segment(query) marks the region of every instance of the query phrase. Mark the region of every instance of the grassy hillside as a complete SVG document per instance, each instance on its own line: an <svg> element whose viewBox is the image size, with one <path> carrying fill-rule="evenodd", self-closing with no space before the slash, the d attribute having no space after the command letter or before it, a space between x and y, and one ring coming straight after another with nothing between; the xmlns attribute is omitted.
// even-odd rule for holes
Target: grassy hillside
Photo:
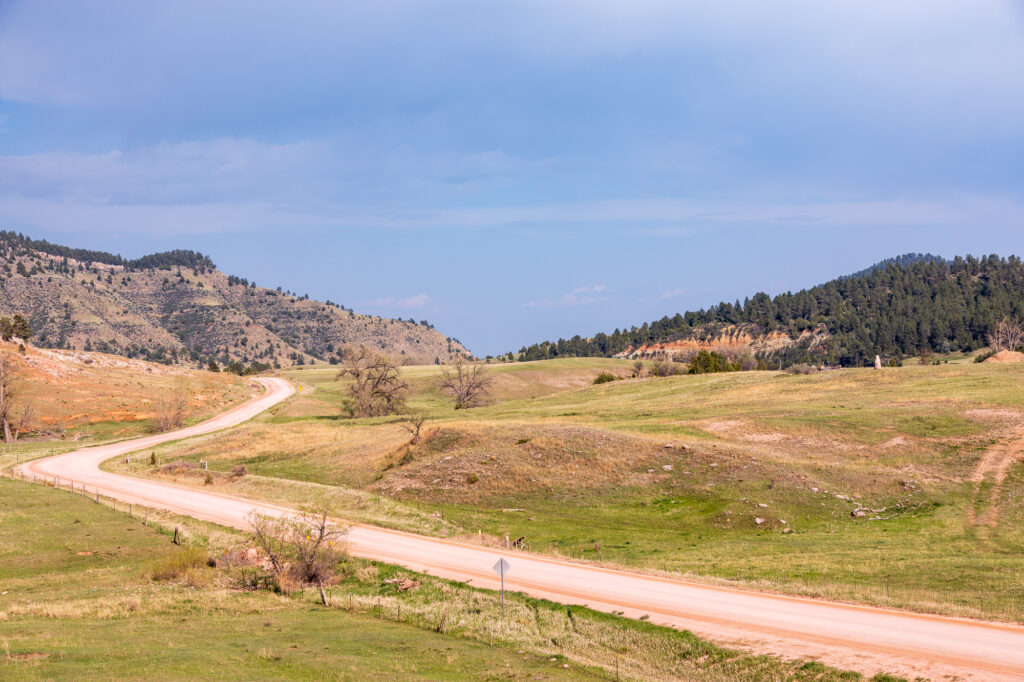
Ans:
<svg viewBox="0 0 1024 682"><path fill-rule="evenodd" d="M467 353L460 343L441 334L429 325L357 314L338 305L268 288L217 271L209 259L193 252L172 252L130 261L108 254L68 249L0 232L0 315L19 313L29 319L39 346L100 351L170 363L204 364L209 360L280 366L330 361L345 344L363 344L409 362L429 363Z"/></svg>
<svg viewBox="0 0 1024 682"><path fill-rule="evenodd" d="M243 462L251 474L240 479L220 475L215 486L244 495L292 501L315 491L332 494L340 514L387 525L496 542L525 535L528 549L773 590L960 615L1024 620L1024 588L1014 567L1024 546L1018 481L1024 481L1024 464L999 445L1024 439L1018 389L1024 366L967 363L874 370L845 370L802 376L768 372L630 379L594 386L591 381L603 368L628 377L628 361L585 359L495 366L491 369L504 394L485 407L456 412L440 399L432 383L438 368L409 368L415 390L409 405L429 415L422 442L412 447L398 419L349 420L339 417L342 386L328 369L305 368L289 374L304 388L294 401L236 430L159 450L162 461L206 459L222 473ZM166 475L139 463L132 470L141 475ZM181 482L202 485L200 476L176 474ZM445 523L423 522L436 510Z"/></svg>
<svg viewBox="0 0 1024 682"><path fill-rule="evenodd" d="M182 382L188 391L187 423L201 421L247 399L253 390L247 381L232 374L190 370L95 352L56 350L27 347L22 353L15 344L0 341L0 352L10 358L19 375L14 384L20 395L14 411L18 415L26 404L32 407L32 415L27 430L17 442L4 447L4 453L27 455L38 452L58 451L102 440L126 438L146 434L154 428L154 419L160 402ZM0 454L0 465L6 460Z"/></svg>
<svg viewBox="0 0 1024 682"><path fill-rule="evenodd" d="M690 634L594 612L508 594L506 621L499 621L500 603L495 593L408 572L389 565L350 559L340 567L340 580L328 588L331 606L320 606L312 590L285 596L243 588L238 569L208 567L206 557L248 545L245 535L190 521L185 548L173 546L168 530L69 493L0 478L0 586L0 677L15 679L300 679L389 680L393 679L478 680L700 679L705 680L766 679L804 681L857 680L861 676L817 664L746 655L709 644ZM421 587L399 593L385 581L398 575L417 579ZM444 633L436 632L441 613L446 613ZM180 520L162 517L162 523L177 525Z"/></svg>

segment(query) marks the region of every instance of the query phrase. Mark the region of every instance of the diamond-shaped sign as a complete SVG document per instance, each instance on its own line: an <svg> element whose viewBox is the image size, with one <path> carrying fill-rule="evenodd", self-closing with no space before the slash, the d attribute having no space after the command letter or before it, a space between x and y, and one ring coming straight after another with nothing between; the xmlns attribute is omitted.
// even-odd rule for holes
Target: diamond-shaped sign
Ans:
<svg viewBox="0 0 1024 682"><path fill-rule="evenodd" d="M510 567L509 563L503 558L500 558L493 567L493 569L499 576L503 577L509 571Z"/></svg>

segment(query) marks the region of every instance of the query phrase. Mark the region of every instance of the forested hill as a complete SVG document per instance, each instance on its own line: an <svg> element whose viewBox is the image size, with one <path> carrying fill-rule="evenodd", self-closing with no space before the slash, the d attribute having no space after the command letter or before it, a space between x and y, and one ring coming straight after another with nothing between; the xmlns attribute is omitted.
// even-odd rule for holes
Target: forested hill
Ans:
<svg viewBox="0 0 1024 682"><path fill-rule="evenodd" d="M398 320L359 314L332 301L321 302L283 290L258 287L255 282L219 272L210 258L196 251L176 250L130 259L104 252L63 246L0 230L0 317L21 314L34 332L31 341L39 346L101 351L169 363L206 364L210 361L253 369L317 362L335 362L344 345L364 345L408 363L446 362L469 353L455 338L447 338L426 321Z"/></svg>
<svg viewBox="0 0 1024 682"><path fill-rule="evenodd" d="M609 356L626 354L683 339L713 339L723 329L742 329L753 338L770 335L788 337L792 342L756 352L765 359L789 363L806 361L848 365L868 364L877 354L887 357L910 356L924 349L940 352L972 350L984 346L995 324L1004 317L1024 318L1024 264L1016 255L1006 259L995 255L983 257L958 257L950 261L934 257L897 259L852 276L840 278L806 290L773 297L761 292L741 303L721 303L706 310L678 314L629 330L534 345L520 350L522 360L569 356ZM814 330L824 343L802 343Z"/></svg>
<svg viewBox="0 0 1024 682"><path fill-rule="evenodd" d="M875 264L865 269L844 277L849 278L858 277L871 274L877 270L882 269L890 265L897 265L905 267L921 262L944 263L948 262L943 257L930 254L912 253L909 253L886 259Z"/></svg>

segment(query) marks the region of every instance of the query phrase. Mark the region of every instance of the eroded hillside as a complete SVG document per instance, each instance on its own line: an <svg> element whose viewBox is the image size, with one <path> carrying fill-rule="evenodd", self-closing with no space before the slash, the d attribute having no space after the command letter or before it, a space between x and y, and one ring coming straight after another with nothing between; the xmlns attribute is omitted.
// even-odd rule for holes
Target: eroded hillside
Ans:
<svg viewBox="0 0 1024 682"><path fill-rule="evenodd" d="M366 345L412 364L443 362L468 351L456 340L447 338L428 324L357 314L336 304L320 302L279 290L264 288L216 270L210 260L193 252L173 252L127 261L110 254L72 250L4 235L0 235L0 314L20 313L28 318L35 333L34 343L44 347L100 351L164 362L204 363L209 360L281 366L331 361L346 344Z"/></svg>

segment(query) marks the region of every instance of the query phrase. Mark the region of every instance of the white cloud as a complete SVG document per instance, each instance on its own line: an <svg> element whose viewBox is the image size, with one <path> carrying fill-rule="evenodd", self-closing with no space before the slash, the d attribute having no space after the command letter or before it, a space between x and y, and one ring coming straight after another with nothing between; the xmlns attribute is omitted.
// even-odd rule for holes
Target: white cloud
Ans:
<svg viewBox="0 0 1024 682"><path fill-rule="evenodd" d="M605 285L599 284L579 287L567 293L556 299L550 299L546 298L527 302L522 305L525 307L571 307L596 303L605 301L608 297L601 295L608 290Z"/></svg>
<svg viewBox="0 0 1024 682"><path fill-rule="evenodd" d="M391 296L365 301L361 304L368 308L383 308L403 310L419 310L428 307L436 302L434 298L424 293L419 293L406 297L399 297Z"/></svg>
<svg viewBox="0 0 1024 682"><path fill-rule="evenodd" d="M662 301L678 297L683 295L687 293L687 290L683 288L676 288L669 291L662 293L658 298L658 300Z"/></svg>

